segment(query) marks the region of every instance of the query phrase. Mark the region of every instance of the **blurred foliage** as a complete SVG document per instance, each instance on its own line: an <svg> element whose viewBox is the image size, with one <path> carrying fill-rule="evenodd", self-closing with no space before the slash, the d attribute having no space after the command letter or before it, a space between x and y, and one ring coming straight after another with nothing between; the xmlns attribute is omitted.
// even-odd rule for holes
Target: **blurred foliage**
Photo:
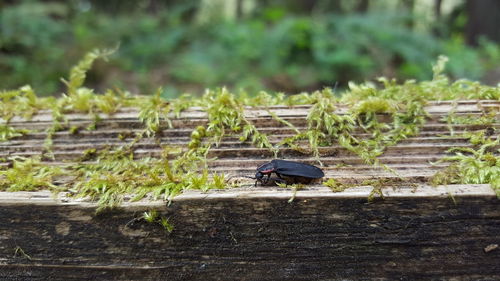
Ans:
<svg viewBox="0 0 500 281"><path fill-rule="evenodd" d="M429 65L440 53L450 57L449 74L455 78L481 79L488 70L498 67L494 62L500 60L500 48L495 44L483 40L479 48L466 47L460 34L452 33L440 39L430 32L416 31L408 22L420 20L416 16L405 12L397 13L376 9L363 12L337 12L332 7L326 12L314 14L299 13L304 7L267 6L253 13L248 13L235 19L216 15L221 12L213 8L215 15L201 21L199 15L203 1L125 1L117 6L116 1L76 1L4 1L0 1L0 89L16 88L29 83L43 95L49 95L65 90L59 80L70 66L77 62L82 55L95 48L108 48L120 45L118 52L110 58L110 64L99 63L87 76L87 85L100 91L111 86L124 87L136 93L151 93L159 86L163 86L167 95L175 95L185 92L200 92L205 88L221 86L253 92L264 89L291 93L338 85L345 88L348 81L363 81L381 76L401 78L430 79ZM145 2L154 2L156 6L144 5Z"/></svg>

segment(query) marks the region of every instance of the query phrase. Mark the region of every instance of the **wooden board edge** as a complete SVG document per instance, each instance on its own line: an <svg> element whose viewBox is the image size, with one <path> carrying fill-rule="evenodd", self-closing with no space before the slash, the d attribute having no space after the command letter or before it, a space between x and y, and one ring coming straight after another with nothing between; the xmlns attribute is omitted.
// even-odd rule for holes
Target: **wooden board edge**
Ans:
<svg viewBox="0 0 500 281"><path fill-rule="evenodd" d="M232 188L220 190L212 190L205 192L194 190L186 191L173 199L174 202L192 200L216 200L239 199L287 199L294 198L298 199L317 198L336 198L340 199L353 198L368 198L373 190L373 186L361 186L353 187L341 192L332 192L328 187L322 186L312 186L305 189L296 190L285 188L274 187L268 188ZM386 187L382 188L382 193L385 199L396 198L430 198L434 197L438 198L449 197L488 197L495 198L496 194L489 184L472 184L470 185L443 185L434 187L427 185L420 185L413 187ZM34 192L0 192L0 205L27 205L31 204L36 205L73 205L81 207L93 208L97 207L97 204L86 199L69 197L64 192L56 195L48 191L38 191ZM134 202L124 202L121 207L152 207L165 206L166 202L162 200L156 200L145 199Z"/></svg>

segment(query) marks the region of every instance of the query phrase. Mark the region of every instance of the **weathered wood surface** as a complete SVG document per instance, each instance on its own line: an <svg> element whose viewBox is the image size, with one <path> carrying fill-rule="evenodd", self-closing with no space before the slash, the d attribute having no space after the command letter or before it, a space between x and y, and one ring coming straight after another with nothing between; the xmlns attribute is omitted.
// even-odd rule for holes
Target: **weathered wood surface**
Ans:
<svg viewBox="0 0 500 281"><path fill-rule="evenodd" d="M500 275L500 249L485 252L485 246L500 243L500 212L497 198L487 185L465 185L433 188L426 186L416 188L384 189L386 200L366 203L371 187L359 187L345 193L333 193L322 187L315 187L310 190L298 191L293 202L287 202L293 194L290 190L270 189L252 189L202 193L193 191L180 196L167 208L163 202L139 202L125 205L123 210L95 216L93 204L56 201L46 192L11 194L6 192L0 196L0 280L163 280L264 280L411 280L434 279L475 280L497 280ZM140 217L142 212L154 207L175 224L173 232L167 233L159 225L133 219ZM14 251L19 246L30 258ZM456 204L448 197L453 194Z"/></svg>
<svg viewBox="0 0 500 281"><path fill-rule="evenodd" d="M451 111L460 116L478 116L500 108L499 101L460 101L456 103L438 102L428 104L429 120L418 135L389 148L379 160L396 171L409 186L383 188L385 199L367 203L372 187L362 186L335 193L323 186L313 186L297 191L295 200L289 203L294 191L277 188L242 188L202 193L193 191L182 194L169 206L163 201L143 201L126 204L117 212L95 215L95 203L60 196L55 198L47 192L0 193L0 280L311 280L420 280L425 279L470 280L500 280L500 248L485 252L486 247L500 243L500 213L496 196L488 185L456 185L433 188L424 184L438 170L446 164L431 165L445 155L448 148L468 145L468 140L459 136L461 132L487 129L485 125L448 125L442 118ZM77 135L58 131L53 138L54 160L44 159L49 165L65 165L79 158L86 149L123 145L131 142L132 138L118 138L119 134L132 136L144 128L137 118L137 111L123 109L112 116L103 115L96 131L80 130ZM222 172L232 175L253 175L256 167L273 157L269 151L254 148L248 143L241 144L235 135L223 139L219 147L212 149L209 156L218 158L208 164L212 172ZM361 159L338 146L319 148L326 177L359 184L366 179L383 179L397 177L383 169L365 165ZM163 129L155 139L142 139L135 147L135 157L160 156L161 145L185 146L194 127L206 123L206 113L193 107L178 118L172 117L173 129ZM309 106L246 108L245 115L260 131L268 134L273 145L293 134L293 130L271 118L268 109L303 130ZM51 112L41 112L30 121L14 118L9 125L36 131L0 144L0 159L12 156L33 156L42 155L46 129L51 126ZM149 209L156 209L173 222L175 229L169 234L157 224L151 224L137 218ZM310 154L281 148L278 157L310 163L315 163ZM68 126L86 127L94 121L92 116L71 113ZM489 127L497 137L500 125L498 121ZM346 112L347 108L339 107L339 113Z"/></svg>
<svg viewBox="0 0 500 281"><path fill-rule="evenodd" d="M410 181L424 182L444 165L431 165L445 155L447 149L458 146L466 147L471 145L460 134L466 131L470 132L488 128L484 125L449 125L442 119L452 111L458 116L480 116L486 113L499 110L500 102L488 100L466 100L454 102L431 102L425 107L430 117L417 136L411 137L394 146L390 146L379 160L396 171L403 178ZM67 131L56 132L53 137L52 153L54 160L43 158L50 165L64 165L81 157L83 152L89 149L121 146L132 142L134 134L143 130L144 126L138 119L137 109L123 108L111 116L102 114L96 131L88 131L84 129L94 122L94 117L83 114L68 114L67 118L68 122L67 127L76 127L83 128L74 135ZM254 147L250 142L241 143L238 136L226 136L218 147L211 148L208 157L217 159L208 163L212 172L224 172L233 175L252 175L256 167L264 163L274 156L271 151ZM181 113L179 117L170 116L174 127L169 130L165 124L155 139L145 138L135 144L135 157L159 157L162 151L162 146L186 147L189 142L192 130L197 126L207 124L206 113L199 108L191 108ZM338 180L359 183L366 179L386 177L390 178L395 176L379 167L363 165L363 160L339 145L327 147L319 147L326 178L334 177ZM292 129L272 118L269 110L300 129L306 128L306 119L310 106L272 106L268 108L245 108L245 116L263 133L267 134L271 143L276 144L295 133ZM29 121L15 117L9 123L13 127L26 128L34 131L24 136L0 144L0 159L15 156L33 156L42 155L44 151L44 141L47 135L45 131L52 123L50 111L42 111ZM316 163L310 153L300 152L284 147L279 149L278 158L301 161L308 163ZM500 131L500 115L497 113L497 122L489 127L495 132ZM349 108L340 106L337 113L344 114ZM354 135L361 136L366 134L359 130ZM0 165L9 165L6 161ZM452 128L454 135L449 134Z"/></svg>

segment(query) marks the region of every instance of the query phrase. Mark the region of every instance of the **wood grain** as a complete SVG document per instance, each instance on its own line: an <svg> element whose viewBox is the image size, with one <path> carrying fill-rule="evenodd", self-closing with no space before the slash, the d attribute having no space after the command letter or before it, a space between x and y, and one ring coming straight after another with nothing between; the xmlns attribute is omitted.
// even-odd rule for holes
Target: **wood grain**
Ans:
<svg viewBox="0 0 500 281"><path fill-rule="evenodd" d="M288 202L293 192L289 190L249 189L202 193L193 191L180 196L168 207L162 202L138 202L125 205L123 209L96 215L93 203L64 202L53 198L47 192L3 195L0 201L0 280L86 280L94 278L102 280L158 280L166 278L170 280L356 280L365 279L392 280L443 279L466 280L495 280L500 273L500 250L485 253L484 247L499 242L500 216L498 200L487 185L467 186L430 187L385 189L385 200L368 203L366 199L371 187L361 187L342 193L332 193L321 187L297 192L295 200ZM151 208L157 209L176 226L169 234L158 225L135 219ZM15 247L21 247L31 260L19 254L14 257ZM456 204L449 198L448 193L453 194Z"/></svg>
<svg viewBox="0 0 500 281"><path fill-rule="evenodd" d="M47 191L29 192L0 192L0 280L428 280L497 280L500 275L500 250L490 245L500 244L500 213L499 202L489 185L456 185L432 187L425 184L430 177L446 164L431 165L445 155L448 148L468 145L468 140L458 135L463 132L481 130L488 126L458 124L451 126L442 120L452 109L459 116L477 116L500 109L499 101L460 101L456 103L446 102L432 102L427 105L428 121L419 134L387 149L379 159L398 173L405 184L383 187L384 201L376 194L373 203L367 200L374 187L361 185L336 193L322 185L312 185L297 191L275 187L255 188L247 178L248 187L207 192L187 191L175 198L172 203L147 199L136 202L124 202L122 209L95 214L96 204L86 199L72 198L63 193L54 195ZM58 131L53 138L55 160L44 160L47 165L68 165L89 148L115 147L129 143L132 138L118 139L119 134L132 134L143 129L136 110L124 108L112 116L102 115L96 131L81 130L77 135ZM239 141L237 136L227 136L209 155L218 159L209 163L210 172L223 172L236 177L254 174L256 167L273 157L270 152ZM381 169L367 165L358 157L338 146L319 148L326 178L361 184L365 179L389 179L397 177ZM190 108L178 117L172 116L173 129L164 128L156 139L145 138L136 145L135 157L160 156L161 145L186 146L192 129L207 122L206 115L200 108ZM246 117L262 132L268 134L273 145L293 134L293 130L272 119L268 109L303 130L309 106L274 106L267 108L245 108ZM9 125L35 130L29 134L0 144L0 157L42 155L46 130L52 123L50 111L41 111L30 120L13 118ZM156 209L174 225L174 230L169 234L158 224L140 219L143 212ZM315 164L312 154L281 148L279 154L281 158ZM68 114L69 126L87 127L94 117L82 114ZM498 120L490 127L496 133L500 128ZM347 107L339 106L337 114L347 113ZM66 179L62 177L56 181L62 185ZM364 136L362 130L355 135ZM451 127L456 135L450 135Z"/></svg>

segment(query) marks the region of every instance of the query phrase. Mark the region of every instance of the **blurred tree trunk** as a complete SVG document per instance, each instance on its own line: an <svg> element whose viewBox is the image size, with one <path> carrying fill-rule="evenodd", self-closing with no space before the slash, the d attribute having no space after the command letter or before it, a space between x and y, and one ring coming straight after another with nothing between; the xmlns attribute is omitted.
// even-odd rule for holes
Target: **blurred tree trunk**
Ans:
<svg viewBox="0 0 500 281"><path fill-rule="evenodd" d="M495 42L500 42L500 1L496 0L466 0L466 12L468 16L468 20L465 29L465 35L467 43L473 46L477 46L479 38L483 36Z"/></svg>
<svg viewBox="0 0 500 281"><path fill-rule="evenodd" d="M132 14L138 11L145 11L151 14L155 14L162 10L169 9L171 10L176 9L184 9L183 15L183 19L190 20L196 15L196 10L200 4L200 0L161 0L163 1L155 0L129 1L117 0L109 0L105 1L99 0L88 0L93 10L115 15L118 14Z"/></svg>
<svg viewBox="0 0 500 281"><path fill-rule="evenodd" d="M442 0L434 0L434 12L435 22L432 28L432 31L434 35L440 37L442 34L442 24L443 26L442 19L442 9L441 11L442 4Z"/></svg>
<svg viewBox="0 0 500 281"><path fill-rule="evenodd" d="M236 0L236 18L239 19L243 17L243 0Z"/></svg>
<svg viewBox="0 0 500 281"><path fill-rule="evenodd" d="M411 29L413 29L414 25L414 12L415 0L403 0L401 3L405 11L407 11L409 16L406 22L406 25Z"/></svg>
<svg viewBox="0 0 500 281"><path fill-rule="evenodd" d="M310 0L306 1L300 0L287 0L289 1L285 1L287 9L288 10L295 14L299 14L310 15L318 2L318 0Z"/></svg>
<svg viewBox="0 0 500 281"><path fill-rule="evenodd" d="M356 10L359 13L366 13L368 11L369 7L369 0L360 0L357 5Z"/></svg>
<svg viewBox="0 0 500 281"><path fill-rule="evenodd" d="M434 13L436 20L440 20L441 18L441 10L442 0L435 0L434 3Z"/></svg>
<svg viewBox="0 0 500 281"><path fill-rule="evenodd" d="M327 13L331 12L340 13L342 12L342 0L262 0L256 2L259 8L278 7L282 7L288 12L292 14L299 15L310 15L314 13Z"/></svg>

